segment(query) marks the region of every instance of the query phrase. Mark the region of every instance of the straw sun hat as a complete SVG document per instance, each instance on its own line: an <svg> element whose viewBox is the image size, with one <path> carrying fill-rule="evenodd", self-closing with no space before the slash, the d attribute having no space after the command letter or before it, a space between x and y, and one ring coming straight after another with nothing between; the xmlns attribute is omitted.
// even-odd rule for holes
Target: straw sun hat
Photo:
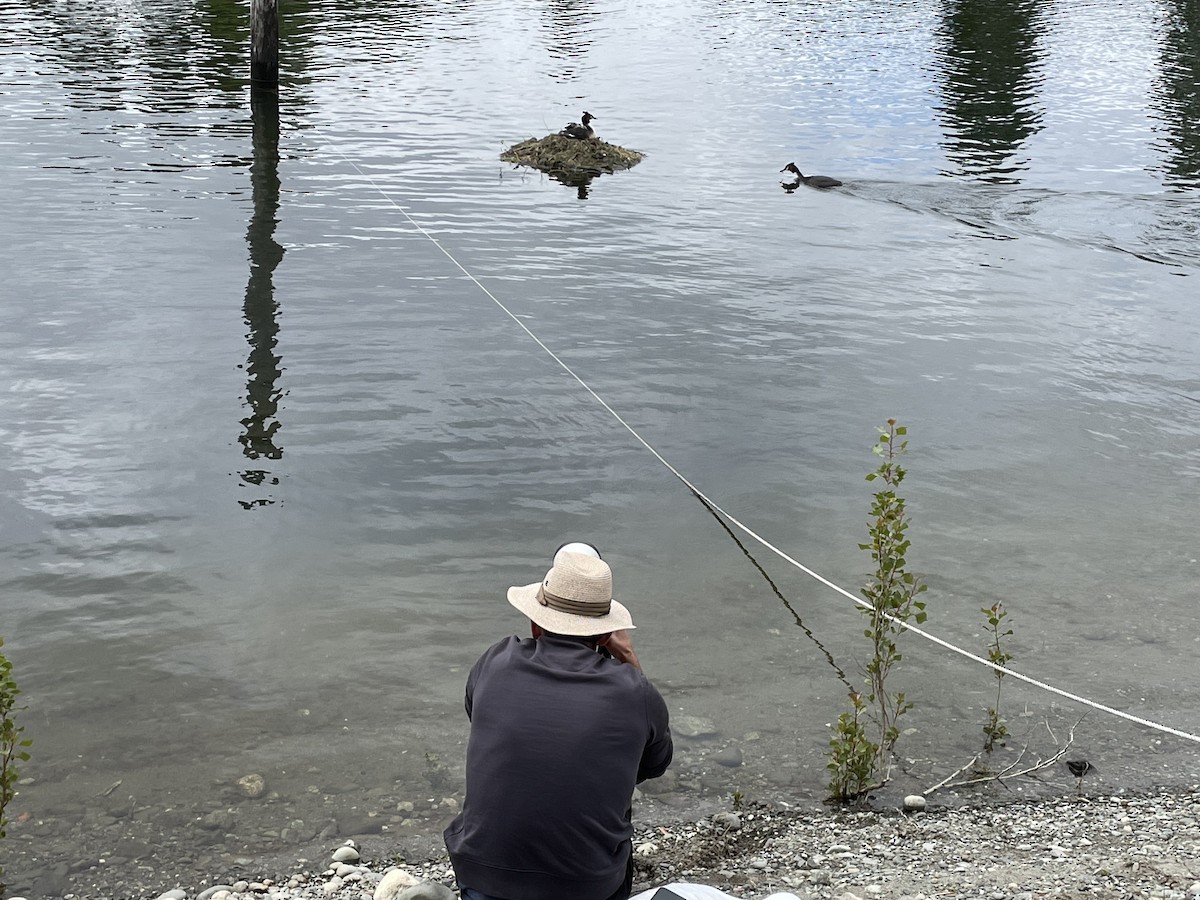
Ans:
<svg viewBox="0 0 1200 900"><path fill-rule="evenodd" d="M627 609L613 598L611 568L602 560L578 553L564 552L556 555L555 563L540 583L510 587L507 594L509 603L543 629L556 634L575 636L594 636L635 627Z"/></svg>

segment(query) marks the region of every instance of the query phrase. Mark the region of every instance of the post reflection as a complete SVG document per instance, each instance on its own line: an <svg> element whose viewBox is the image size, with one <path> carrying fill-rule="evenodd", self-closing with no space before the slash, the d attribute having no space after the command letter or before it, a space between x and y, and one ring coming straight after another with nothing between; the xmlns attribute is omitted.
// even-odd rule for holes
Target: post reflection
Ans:
<svg viewBox="0 0 1200 900"><path fill-rule="evenodd" d="M602 173L571 173L555 172L550 174L554 180L568 187L576 189L578 200L587 200L589 195L591 182Z"/></svg>
<svg viewBox="0 0 1200 900"><path fill-rule="evenodd" d="M938 34L941 40L938 72L943 102L937 108L945 130L944 149L961 174L995 183L1019 183L1018 173L1027 168L1027 160L1017 157L1023 143L1040 129L1041 112L1034 99L1041 80L1039 42L1042 21L1037 0L946 0Z"/></svg>
<svg viewBox="0 0 1200 900"><path fill-rule="evenodd" d="M240 421L244 429L239 437L244 457L259 464L238 473L243 487L251 490L252 497L237 501L245 510L276 503L269 488L279 484L279 476L262 467L262 460L280 460L283 452L277 441L280 424L277 414L282 393L277 385L282 370L276 350L278 335L278 305L274 297L273 273L284 255L284 249L275 239L280 192L279 169L279 116L278 97L273 91L251 90L251 103L253 126L253 162L251 168L253 212L247 233L250 267L243 308L250 350L246 365L248 415Z"/></svg>
<svg viewBox="0 0 1200 900"><path fill-rule="evenodd" d="M1174 186L1188 188L1200 187L1200 103L1200 4L1194 0L1168 0L1160 50L1160 73L1152 101L1163 124L1162 139L1167 157L1165 168L1165 180Z"/></svg>
<svg viewBox="0 0 1200 900"><path fill-rule="evenodd" d="M593 42L590 34L599 18L599 13L594 9L591 0L550 0L545 9L546 21L543 27L546 32L547 53L560 70L548 73L555 81L570 81L579 77L583 62Z"/></svg>

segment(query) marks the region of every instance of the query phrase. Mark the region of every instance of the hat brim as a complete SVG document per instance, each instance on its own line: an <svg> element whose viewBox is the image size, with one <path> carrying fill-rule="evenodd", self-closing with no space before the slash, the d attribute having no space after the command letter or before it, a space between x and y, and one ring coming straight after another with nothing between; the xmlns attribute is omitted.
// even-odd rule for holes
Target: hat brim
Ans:
<svg viewBox="0 0 1200 900"><path fill-rule="evenodd" d="M626 607L614 599L608 615L597 617L585 616L563 612L543 605L539 602L538 593L542 585L541 581L529 585L509 587L507 594L509 603L544 630L557 634L586 637L606 634L620 630L628 630L636 628Z"/></svg>

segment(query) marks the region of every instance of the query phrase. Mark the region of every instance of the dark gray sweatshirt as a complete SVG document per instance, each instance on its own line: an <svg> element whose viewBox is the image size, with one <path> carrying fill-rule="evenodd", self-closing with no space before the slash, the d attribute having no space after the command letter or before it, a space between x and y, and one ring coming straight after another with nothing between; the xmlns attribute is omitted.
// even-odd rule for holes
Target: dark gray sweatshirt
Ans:
<svg viewBox="0 0 1200 900"><path fill-rule="evenodd" d="M443 834L459 884L495 897L515 900L607 900L623 884L631 852L630 804L635 784L665 773L673 753L666 703L640 670L608 658L577 639L544 634L540 639L510 637L490 647L469 672L465 708L471 721L464 808Z"/></svg>

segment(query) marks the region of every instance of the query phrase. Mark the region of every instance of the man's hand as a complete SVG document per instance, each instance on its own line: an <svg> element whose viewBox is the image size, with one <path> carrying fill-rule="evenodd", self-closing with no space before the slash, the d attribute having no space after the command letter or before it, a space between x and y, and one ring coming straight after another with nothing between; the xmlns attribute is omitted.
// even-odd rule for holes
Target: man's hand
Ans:
<svg viewBox="0 0 1200 900"><path fill-rule="evenodd" d="M615 661L629 664L641 671L641 666L632 645L628 630L619 630L603 636L597 641L597 645L606 648Z"/></svg>

